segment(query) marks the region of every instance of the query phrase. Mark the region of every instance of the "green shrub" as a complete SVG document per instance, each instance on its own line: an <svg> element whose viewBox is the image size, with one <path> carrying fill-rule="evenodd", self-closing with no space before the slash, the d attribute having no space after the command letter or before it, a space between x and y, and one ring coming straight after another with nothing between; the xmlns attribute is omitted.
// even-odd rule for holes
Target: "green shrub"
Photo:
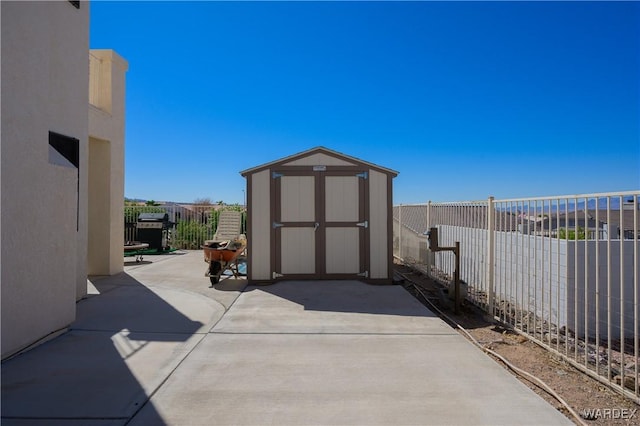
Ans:
<svg viewBox="0 0 640 426"><path fill-rule="evenodd" d="M194 220L185 220L177 223L171 237L171 247L181 249L199 249L203 245L205 240L210 239L214 233L211 225Z"/></svg>
<svg viewBox="0 0 640 426"><path fill-rule="evenodd" d="M568 231L564 228L560 228L558 231L558 238L562 239L571 240L586 240L586 230L582 227L578 227L576 233L576 230L570 230Z"/></svg>

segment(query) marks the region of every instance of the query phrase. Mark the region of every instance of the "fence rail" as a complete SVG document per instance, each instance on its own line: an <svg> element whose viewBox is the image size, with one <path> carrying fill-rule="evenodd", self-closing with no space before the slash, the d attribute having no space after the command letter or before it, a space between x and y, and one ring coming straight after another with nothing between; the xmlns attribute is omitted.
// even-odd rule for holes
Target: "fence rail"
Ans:
<svg viewBox="0 0 640 426"><path fill-rule="evenodd" d="M592 376L600 380L640 404L639 374L640 370L640 191L496 200L491 197L481 201L394 206L394 254L442 283L450 282L454 274L454 258L451 252L429 252L426 232L433 227L437 228L440 246L451 246L460 241L460 276L467 286L467 299L504 323L508 324Z"/></svg>
<svg viewBox="0 0 640 426"><path fill-rule="evenodd" d="M167 205L165 206L125 206L124 212L125 230L125 241L140 241L137 234L137 229L138 216L142 213L167 213L172 224L168 232L169 245L173 248L182 249L199 249L205 240L212 239L216 231L220 212L226 209L243 210L238 206L189 205ZM246 234L246 212L243 212L241 233Z"/></svg>

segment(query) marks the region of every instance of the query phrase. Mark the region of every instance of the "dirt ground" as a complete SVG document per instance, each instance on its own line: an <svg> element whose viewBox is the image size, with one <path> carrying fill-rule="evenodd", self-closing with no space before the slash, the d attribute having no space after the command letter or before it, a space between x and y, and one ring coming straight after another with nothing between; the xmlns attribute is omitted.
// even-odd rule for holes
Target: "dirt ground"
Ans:
<svg viewBox="0 0 640 426"><path fill-rule="evenodd" d="M467 303L463 304L458 315L454 313L453 306L442 299L441 286L426 276L403 265L395 265L398 278L406 278L402 284L405 288L426 306L433 310L424 299L426 297L448 316L465 329L481 344L501 355L518 368L522 369L542 380L566 401L582 417L582 421L588 425L640 425L640 406L616 393L607 387L528 339L488 320L482 311ZM542 388L514 373L495 357L494 359L501 365L571 420L578 423L565 407ZM589 415L584 411L597 409ZM419 292L414 285L419 287Z"/></svg>

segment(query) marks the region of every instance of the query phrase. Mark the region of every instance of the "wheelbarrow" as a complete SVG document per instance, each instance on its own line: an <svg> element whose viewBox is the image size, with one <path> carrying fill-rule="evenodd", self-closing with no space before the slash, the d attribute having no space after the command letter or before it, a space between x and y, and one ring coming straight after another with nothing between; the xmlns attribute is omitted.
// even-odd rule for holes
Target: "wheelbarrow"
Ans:
<svg viewBox="0 0 640 426"><path fill-rule="evenodd" d="M229 269L236 279L239 275L238 266L239 256L243 253L246 247L246 240L242 239L236 239L225 242L212 242L202 246L204 254L204 261L209 265L205 273L205 277L209 277L212 285L217 284L220 280L221 275Z"/></svg>

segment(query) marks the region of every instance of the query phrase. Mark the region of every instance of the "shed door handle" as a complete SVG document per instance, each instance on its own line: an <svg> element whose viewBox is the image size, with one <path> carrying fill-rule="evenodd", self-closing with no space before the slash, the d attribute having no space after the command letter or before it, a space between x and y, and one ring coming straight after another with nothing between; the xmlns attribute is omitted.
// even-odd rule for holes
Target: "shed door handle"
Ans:
<svg viewBox="0 0 640 426"><path fill-rule="evenodd" d="M317 221L314 225L314 231L317 231L318 227L319 229L319 224Z"/></svg>

